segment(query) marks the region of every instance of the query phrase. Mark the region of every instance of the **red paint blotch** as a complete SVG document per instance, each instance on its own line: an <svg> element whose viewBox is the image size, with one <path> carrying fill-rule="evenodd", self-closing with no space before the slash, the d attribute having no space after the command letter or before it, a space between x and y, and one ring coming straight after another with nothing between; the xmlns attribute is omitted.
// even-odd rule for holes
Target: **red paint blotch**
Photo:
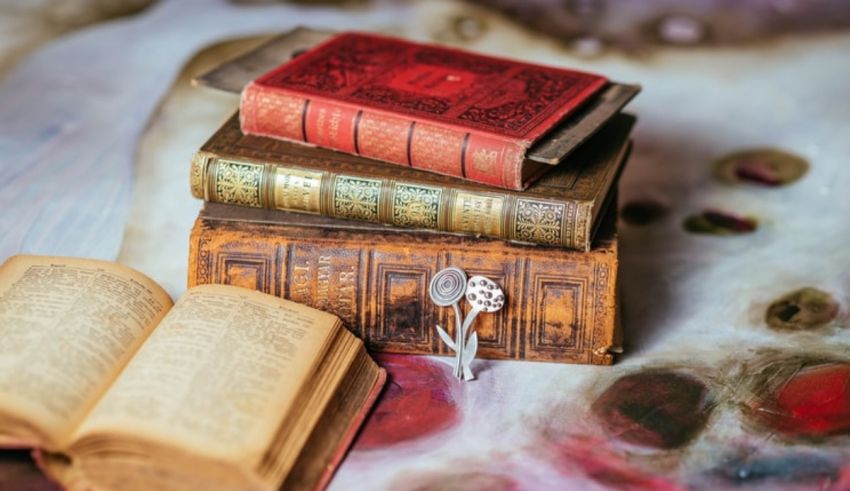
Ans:
<svg viewBox="0 0 850 491"><path fill-rule="evenodd" d="M735 175L740 179L770 186L778 186L783 183L780 177L778 170L771 165L768 161L761 159L756 158L752 159L742 159L735 168Z"/></svg>
<svg viewBox="0 0 850 491"><path fill-rule="evenodd" d="M820 437L850 432L850 363L828 363L804 368L793 375L772 393L764 395L764 400L755 407L755 414L765 423L777 432L791 436Z"/></svg>
<svg viewBox="0 0 850 491"><path fill-rule="evenodd" d="M376 406L365 425L355 444L355 450L366 450L379 448L437 433L454 425L460 420L460 413L456 405L453 389L456 383L449 373L449 369L424 357L405 355L392 355L382 354L375 357L376 361L388 371L388 382Z"/></svg>
<svg viewBox="0 0 850 491"><path fill-rule="evenodd" d="M640 469L625 457L607 447L606 442L588 438L571 438L557 445L552 453L559 461L558 469L563 473L570 476L576 471L605 486L614 489L630 491L646 490L663 491L683 491L684 487L662 476L652 474Z"/></svg>

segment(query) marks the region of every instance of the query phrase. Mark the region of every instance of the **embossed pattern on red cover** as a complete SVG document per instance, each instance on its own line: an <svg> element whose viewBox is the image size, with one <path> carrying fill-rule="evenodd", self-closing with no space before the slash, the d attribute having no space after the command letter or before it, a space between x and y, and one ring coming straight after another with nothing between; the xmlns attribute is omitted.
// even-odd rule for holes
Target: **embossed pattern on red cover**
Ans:
<svg viewBox="0 0 850 491"><path fill-rule="evenodd" d="M605 85L606 78L596 75L494 58L452 49L415 43L368 34L348 33L339 35L253 81L244 88L240 105L241 128L244 133L311 144L401 165L508 189L523 189L534 180L523 175L523 165L527 148L567 115Z"/></svg>
<svg viewBox="0 0 850 491"><path fill-rule="evenodd" d="M496 58L449 48L414 43L375 35L359 33L344 33L255 80L258 85L284 89L307 96L320 96L366 108L398 113L429 121L530 141L536 140L555 123L604 85L606 79L599 75Z"/></svg>

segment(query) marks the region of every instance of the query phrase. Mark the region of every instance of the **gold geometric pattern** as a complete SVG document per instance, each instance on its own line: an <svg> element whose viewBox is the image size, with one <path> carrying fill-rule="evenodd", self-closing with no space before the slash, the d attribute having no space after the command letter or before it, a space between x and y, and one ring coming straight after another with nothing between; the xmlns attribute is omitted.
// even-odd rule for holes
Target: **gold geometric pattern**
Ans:
<svg viewBox="0 0 850 491"><path fill-rule="evenodd" d="M206 172L206 163L208 155L204 152L199 152L194 155L192 159L190 178L191 192L192 196L199 199L204 199L204 176Z"/></svg>
<svg viewBox="0 0 850 491"><path fill-rule="evenodd" d="M388 116L374 114L364 111L361 116L358 131L359 152L363 156L403 165L407 162L407 137L410 127L410 121L400 118L393 118Z"/></svg>
<svg viewBox="0 0 850 491"><path fill-rule="evenodd" d="M410 146L412 167L423 169L438 173L457 176L461 175L461 151L463 146L464 134L459 132L432 125L416 123Z"/></svg>
<svg viewBox="0 0 850 491"><path fill-rule="evenodd" d="M269 93L258 93L253 89L250 93L258 99L250 103L256 108L256 120L266 122L263 129L271 133L276 133L285 138L298 141L303 140L302 113L306 102L305 98L275 92Z"/></svg>
<svg viewBox="0 0 850 491"><path fill-rule="evenodd" d="M333 201L334 216L349 219L365 220L374 222L378 222L378 206L381 184L381 180L355 178L346 176L338 176L335 183Z"/></svg>
<svg viewBox="0 0 850 491"><path fill-rule="evenodd" d="M442 190L438 188L415 186L396 184L393 197L392 216L393 224L406 227L415 227L435 229L437 225L439 208Z"/></svg>
<svg viewBox="0 0 850 491"><path fill-rule="evenodd" d="M561 232L564 215L564 205L531 200L519 199L517 203L517 209L514 233L514 239L517 240L552 245L561 245Z"/></svg>
<svg viewBox="0 0 850 491"><path fill-rule="evenodd" d="M264 166L260 164L239 163L226 161L219 161L216 169L215 190L218 201L231 204L254 207L263 207L260 190Z"/></svg>

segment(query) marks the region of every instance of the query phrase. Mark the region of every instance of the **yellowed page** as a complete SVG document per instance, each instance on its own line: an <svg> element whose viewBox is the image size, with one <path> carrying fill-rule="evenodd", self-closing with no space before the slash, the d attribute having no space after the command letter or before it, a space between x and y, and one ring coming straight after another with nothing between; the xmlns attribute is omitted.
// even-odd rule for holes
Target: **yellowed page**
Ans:
<svg viewBox="0 0 850 491"><path fill-rule="evenodd" d="M123 266L102 261L58 257L14 256L0 266L0 408L4 413L28 422L43 433L43 445L55 450L61 446L172 304L166 292L144 275Z"/></svg>
<svg viewBox="0 0 850 491"><path fill-rule="evenodd" d="M130 436L150 442L164 442L198 455L251 465L258 460L269 445L277 427L288 411L301 386L315 366L338 322L335 316L265 294L232 286L204 285L189 290L163 320L81 427L75 438L78 443L93 435Z"/></svg>

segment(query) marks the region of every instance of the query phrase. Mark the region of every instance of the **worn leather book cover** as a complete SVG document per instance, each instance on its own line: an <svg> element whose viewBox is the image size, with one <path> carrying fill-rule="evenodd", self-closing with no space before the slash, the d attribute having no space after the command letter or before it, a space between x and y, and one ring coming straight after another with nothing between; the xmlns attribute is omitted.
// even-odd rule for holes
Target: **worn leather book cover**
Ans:
<svg viewBox="0 0 850 491"><path fill-rule="evenodd" d="M526 160L523 164L523 175L533 175L540 172L540 164L555 165L562 163L570 165L568 156L596 132L640 92L640 86L612 81L541 138L526 151ZM239 95L247 85L284 61L299 55L331 38L335 33L303 27L298 27L274 37L254 48L231 59L225 60L206 71L195 76L191 81L195 85L219 90L229 93Z"/></svg>
<svg viewBox="0 0 850 491"><path fill-rule="evenodd" d="M601 217L600 210L627 158L630 132L635 120L631 115L619 114L573 154L575 165L557 167L525 191L508 191L408 168L387 165L374 160L284 141L247 135L241 132L235 116L216 132L194 157L190 176L192 193L195 197L209 201L243 206L318 214L331 217L466 234L587 251Z"/></svg>
<svg viewBox="0 0 850 491"><path fill-rule="evenodd" d="M526 152L534 143L606 86L608 80L600 75L492 57L455 49L364 33L351 32L339 34L254 80L243 89L240 102L241 126L245 133L306 143L508 189L522 189L545 171L545 166L524 167Z"/></svg>
<svg viewBox="0 0 850 491"><path fill-rule="evenodd" d="M439 308L429 300L428 288L431 277L446 266L458 266L470 275L483 275L496 281L504 289L507 301L504 310L475 320L479 339L478 357L592 364L611 364L621 342L616 316L617 250L615 206L611 206L592 250L584 253L549 247L513 245L497 240L400 229L377 224L342 221L323 217L206 203L191 233L188 282L190 286L209 283L233 284L266 292L334 313L374 351L401 353L451 355L436 333L434 325L453 326L450 309Z"/></svg>

